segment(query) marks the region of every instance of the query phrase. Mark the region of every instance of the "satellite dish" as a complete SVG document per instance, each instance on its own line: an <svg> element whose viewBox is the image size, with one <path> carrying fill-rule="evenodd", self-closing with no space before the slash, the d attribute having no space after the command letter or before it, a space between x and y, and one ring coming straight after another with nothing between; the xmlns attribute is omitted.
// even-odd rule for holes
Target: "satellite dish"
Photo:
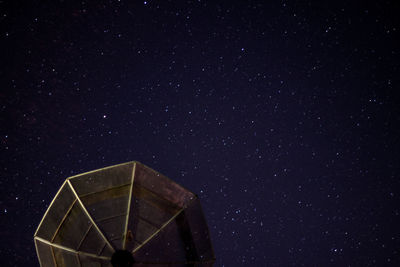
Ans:
<svg viewBox="0 0 400 267"><path fill-rule="evenodd" d="M77 175L66 179L44 215L34 235L36 249L41 267L79 266L83 267L124 266L212 266L215 260L208 228L202 210L198 197L194 194L161 174L138 162L129 162Z"/></svg>

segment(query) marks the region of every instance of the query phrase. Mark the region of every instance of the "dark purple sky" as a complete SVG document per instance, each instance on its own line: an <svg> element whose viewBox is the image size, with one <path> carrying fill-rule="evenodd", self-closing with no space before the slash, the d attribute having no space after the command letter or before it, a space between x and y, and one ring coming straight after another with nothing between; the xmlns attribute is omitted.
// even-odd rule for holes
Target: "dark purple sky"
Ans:
<svg viewBox="0 0 400 267"><path fill-rule="evenodd" d="M38 266L32 235L51 200L66 177L83 172L127 161L137 160L172 178L199 195L209 224L218 266L400 266L400 154L399 55L399 8L390 1L158 1L7 1L0 1L0 174L1 266Z"/></svg>

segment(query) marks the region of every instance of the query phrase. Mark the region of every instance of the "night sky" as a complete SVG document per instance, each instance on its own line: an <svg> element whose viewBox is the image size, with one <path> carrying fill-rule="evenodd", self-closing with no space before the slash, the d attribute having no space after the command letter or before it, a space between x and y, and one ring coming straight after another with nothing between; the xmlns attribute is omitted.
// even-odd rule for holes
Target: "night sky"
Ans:
<svg viewBox="0 0 400 267"><path fill-rule="evenodd" d="M208 221L218 266L400 266L400 123L399 86L400 8L390 1L166 1L7 1L0 1L0 219L1 225L0 266L38 266L33 235L46 209L65 178L80 173L136 159L164 174L199 195Z"/></svg>

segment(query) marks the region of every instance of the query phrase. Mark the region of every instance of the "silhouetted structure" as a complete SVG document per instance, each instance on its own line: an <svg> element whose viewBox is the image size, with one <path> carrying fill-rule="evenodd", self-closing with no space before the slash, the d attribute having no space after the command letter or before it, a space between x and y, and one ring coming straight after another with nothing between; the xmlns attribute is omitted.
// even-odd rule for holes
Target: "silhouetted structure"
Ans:
<svg viewBox="0 0 400 267"><path fill-rule="evenodd" d="M114 254L112 255L111 262L113 267L132 267L134 262L134 259L132 255L133 254L126 250L116 250Z"/></svg>
<svg viewBox="0 0 400 267"><path fill-rule="evenodd" d="M207 225L197 196L171 180L146 166L137 162L129 162L70 177L66 180L56 195L45 214L34 236L37 253L41 266L69 266L106 266L111 267L111 261L114 266L129 266L134 259L133 266L212 266L215 260Z"/></svg>

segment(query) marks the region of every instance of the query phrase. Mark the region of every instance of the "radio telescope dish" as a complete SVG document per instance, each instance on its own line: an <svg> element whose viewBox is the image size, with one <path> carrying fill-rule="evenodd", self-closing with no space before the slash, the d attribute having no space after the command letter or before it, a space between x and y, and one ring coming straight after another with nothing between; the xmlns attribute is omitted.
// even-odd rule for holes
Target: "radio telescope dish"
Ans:
<svg viewBox="0 0 400 267"><path fill-rule="evenodd" d="M132 255L134 262L132 266L212 266L215 260L208 228L202 210L198 197L194 194L163 175L138 162L129 162L92 171L67 178L52 201L34 235L34 240L39 261L42 267L80 266L84 267L95 266L101 267L105 266L112 267L111 259L116 257L117 252L126 251L128 255Z"/></svg>

